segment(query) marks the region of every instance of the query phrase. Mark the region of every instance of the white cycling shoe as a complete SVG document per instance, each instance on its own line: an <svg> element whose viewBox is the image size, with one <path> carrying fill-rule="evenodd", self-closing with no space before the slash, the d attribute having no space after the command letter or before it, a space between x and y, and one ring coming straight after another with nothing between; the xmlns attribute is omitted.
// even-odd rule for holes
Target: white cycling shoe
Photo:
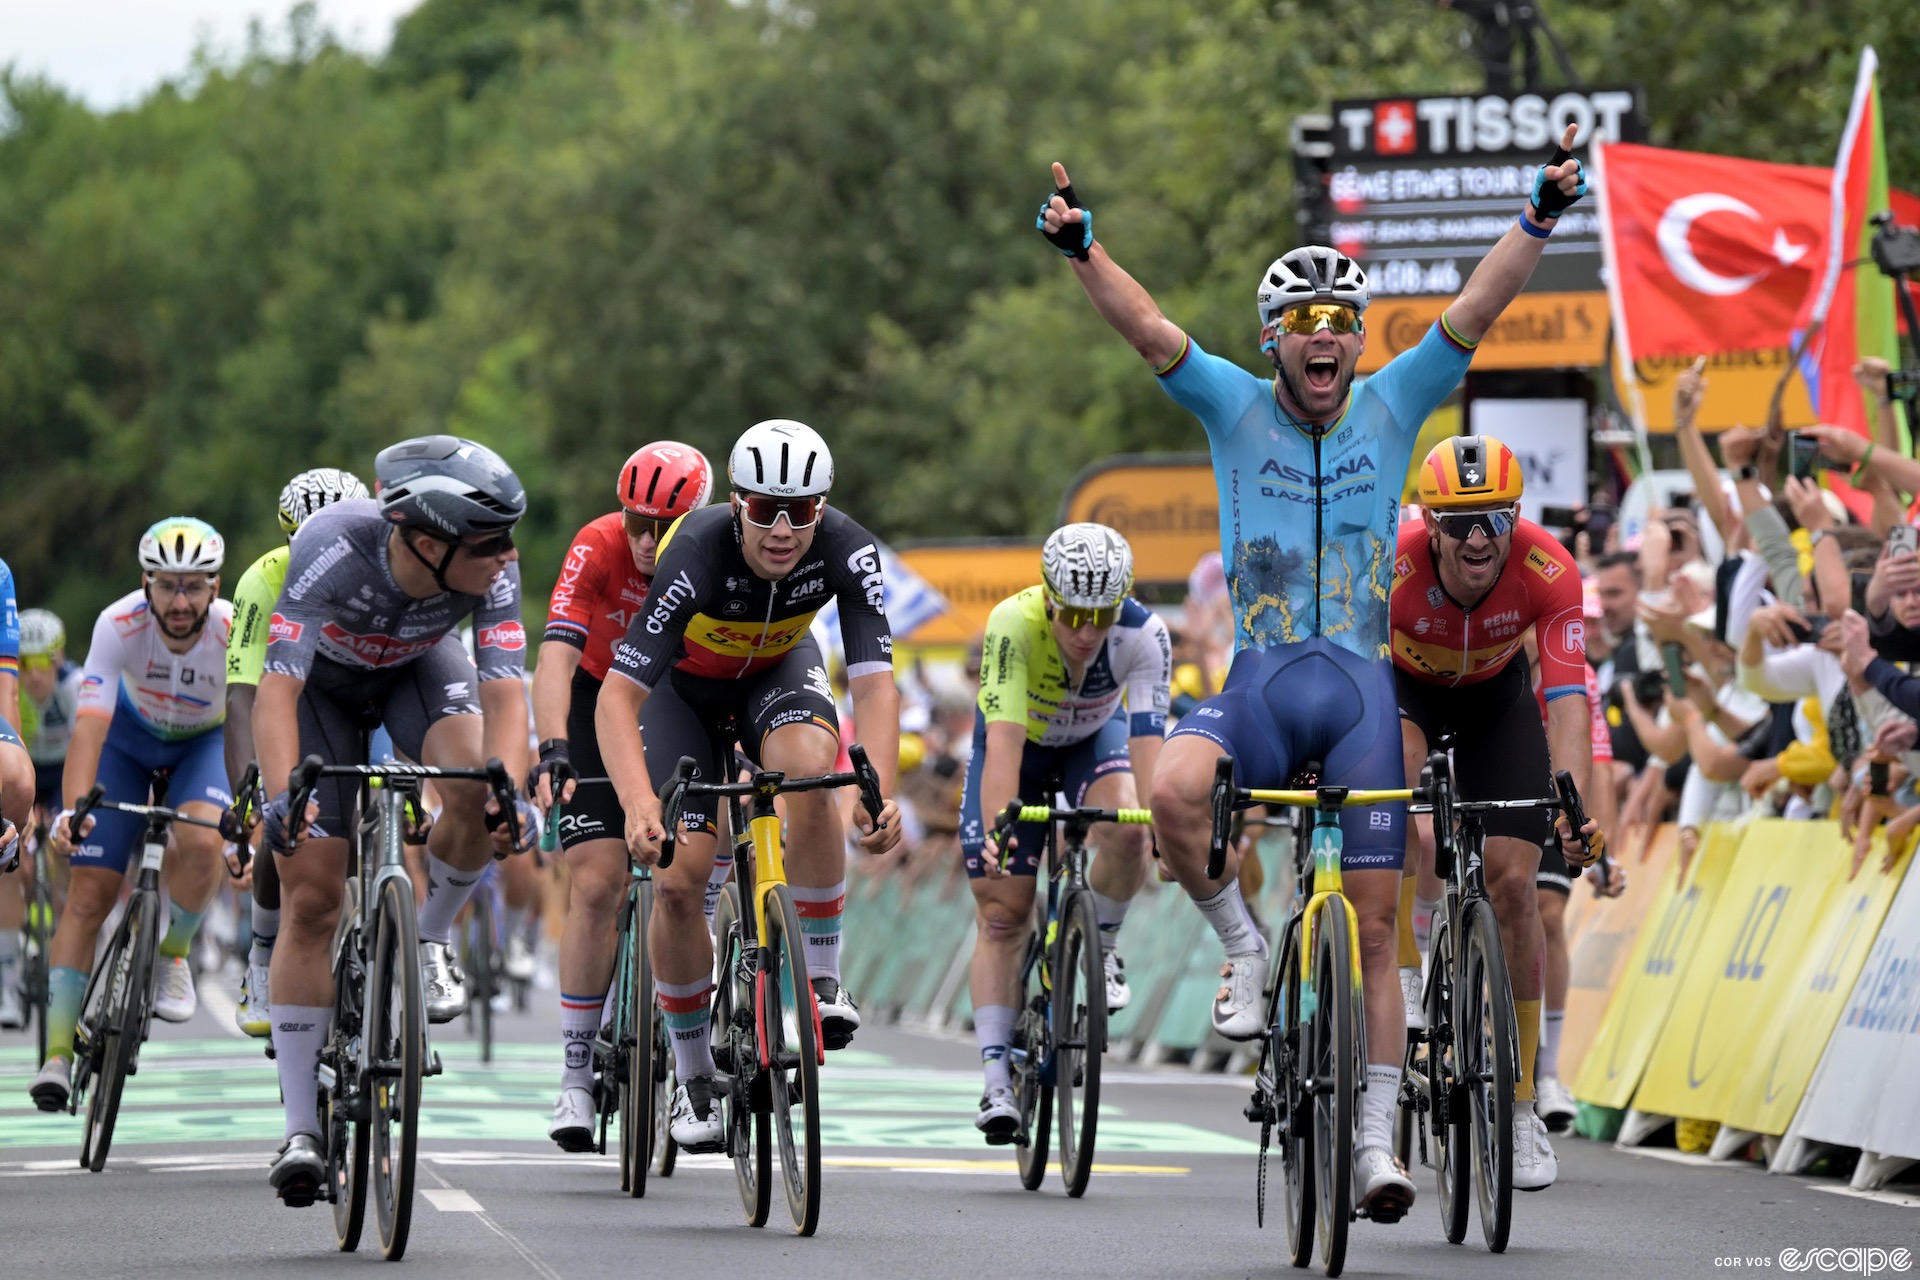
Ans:
<svg viewBox="0 0 1920 1280"><path fill-rule="evenodd" d="M975 1123L989 1145L1007 1145L1015 1139L1019 1121L1017 1097L1009 1086L993 1086L982 1097Z"/></svg>
<svg viewBox="0 0 1920 1280"><path fill-rule="evenodd" d="M469 1001L469 995L464 976L453 958L450 946L445 943L421 941L419 949L428 1020L434 1024L443 1024L451 1021L464 1011Z"/></svg>
<svg viewBox="0 0 1920 1280"><path fill-rule="evenodd" d="M837 979L827 976L811 978L811 987L818 1005L822 1038L826 1049L835 1050L845 1048L851 1041L861 1022L859 1011L851 996Z"/></svg>
<svg viewBox="0 0 1920 1280"><path fill-rule="evenodd" d="M1124 963L1114 950L1103 952L1107 1010L1110 1015L1125 1009L1131 1001L1131 990L1125 974Z"/></svg>
<svg viewBox="0 0 1920 1280"><path fill-rule="evenodd" d="M1246 1041L1258 1038L1265 1029L1261 996L1266 956L1256 953L1228 958L1220 971L1223 982L1212 1007L1212 1026L1217 1033L1230 1040Z"/></svg>
<svg viewBox="0 0 1920 1280"><path fill-rule="evenodd" d="M268 1037L271 1031L271 1008L269 996L269 963L265 960L255 961L250 954L246 970L243 975L240 996L235 1009L235 1021L241 1031L250 1037Z"/></svg>
<svg viewBox="0 0 1920 1280"><path fill-rule="evenodd" d="M70 1083L72 1068L72 1058L54 1056L47 1059L30 1086L30 1097L41 1112L59 1112L67 1109L71 1088Z"/></svg>
<svg viewBox="0 0 1920 1280"><path fill-rule="evenodd" d="M725 1147L725 1134L718 1075L698 1075L681 1082L674 1091L670 1114L670 1136L682 1150L693 1154L721 1152Z"/></svg>
<svg viewBox="0 0 1920 1280"><path fill-rule="evenodd" d="M1356 1206L1375 1222L1388 1224L1400 1221L1415 1200L1415 1187L1403 1167L1386 1147L1373 1146L1361 1148L1355 1155L1354 1182L1353 1192Z"/></svg>
<svg viewBox="0 0 1920 1280"><path fill-rule="evenodd" d="M523 937L516 935L507 940L503 969L509 979L522 982L531 980L535 972L535 957L533 951Z"/></svg>
<svg viewBox="0 0 1920 1280"><path fill-rule="evenodd" d="M571 1153L590 1152L595 1146L594 1127L598 1118L592 1090L576 1086L563 1089L554 1107L549 1136L562 1150Z"/></svg>
<svg viewBox="0 0 1920 1280"><path fill-rule="evenodd" d="M1569 1132L1577 1115L1577 1103L1570 1091L1557 1077L1544 1076L1537 1078L1535 1110L1550 1133L1557 1134Z"/></svg>
<svg viewBox="0 0 1920 1280"><path fill-rule="evenodd" d="M1518 1191L1539 1191L1551 1186L1557 1177L1557 1161L1547 1134L1546 1126L1531 1108L1523 1109L1524 1104L1516 1102L1513 1118L1513 1186Z"/></svg>
<svg viewBox="0 0 1920 1280"><path fill-rule="evenodd" d="M1424 985L1421 968L1415 965L1400 967L1399 971L1407 1026L1409 1031L1425 1031L1427 1027L1424 1009Z"/></svg>
<svg viewBox="0 0 1920 1280"><path fill-rule="evenodd" d="M183 1023L189 1020L197 1009L197 993L188 961L183 958L160 956L156 958L156 986L153 1011L155 1016L168 1022Z"/></svg>

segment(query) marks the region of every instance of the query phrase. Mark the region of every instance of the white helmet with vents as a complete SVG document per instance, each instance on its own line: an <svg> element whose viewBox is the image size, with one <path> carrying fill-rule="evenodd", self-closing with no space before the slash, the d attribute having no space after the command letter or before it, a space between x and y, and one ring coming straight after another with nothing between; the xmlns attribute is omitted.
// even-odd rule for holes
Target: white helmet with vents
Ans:
<svg viewBox="0 0 1920 1280"><path fill-rule="evenodd" d="M204 521L189 517L169 517L158 522L143 535L138 548L138 557L142 567L148 574L162 572L218 574L224 562L224 541L220 534Z"/></svg>
<svg viewBox="0 0 1920 1280"><path fill-rule="evenodd" d="M1041 558L1045 588L1059 604L1077 608L1107 608L1124 599L1132 586L1134 568L1132 550L1123 536L1109 526L1082 521L1056 529L1045 541Z"/></svg>
<svg viewBox="0 0 1920 1280"><path fill-rule="evenodd" d="M1353 259L1330 247L1310 245L1294 249L1274 261L1263 275L1256 296L1262 328L1270 327L1276 315L1294 305L1312 302L1333 302L1351 306L1358 312L1364 312L1370 301L1370 289L1365 272Z"/></svg>
<svg viewBox="0 0 1920 1280"><path fill-rule="evenodd" d="M828 446L815 430L795 420L775 419L754 424L736 441L729 458L729 478L733 488L742 492L789 497L824 496L831 488L835 471Z"/></svg>

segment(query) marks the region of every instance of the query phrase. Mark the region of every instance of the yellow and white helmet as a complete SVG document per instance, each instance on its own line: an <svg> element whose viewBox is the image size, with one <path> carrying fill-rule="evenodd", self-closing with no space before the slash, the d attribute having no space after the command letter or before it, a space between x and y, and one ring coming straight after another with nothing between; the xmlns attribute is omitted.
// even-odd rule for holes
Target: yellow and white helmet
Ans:
<svg viewBox="0 0 1920 1280"><path fill-rule="evenodd" d="M163 519L151 527L139 541L138 555L141 566L148 574L165 572L217 574L224 564L224 540L212 526L196 518L177 516Z"/></svg>

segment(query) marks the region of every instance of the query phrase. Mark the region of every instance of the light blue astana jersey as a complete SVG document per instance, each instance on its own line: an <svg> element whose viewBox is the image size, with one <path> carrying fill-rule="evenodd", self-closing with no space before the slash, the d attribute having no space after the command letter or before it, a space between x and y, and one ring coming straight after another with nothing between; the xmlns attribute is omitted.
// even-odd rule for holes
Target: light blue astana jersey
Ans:
<svg viewBox="0 0 1920 1280"><path fill-rule="evenodd" d="M1220 533L1236 622L1235 649L1268 649L1318 636L1369 659L1388 657L1389 607L1400 498L1418 431L1465 373L1474 349L1438 321L1421 342L1354 387L1342 417L1318 431L1293 419L1279 404L1273 382L1205 352L1189 338L1180 356L1158 375L1168 395L1199 418L1207 431L1219 495Z"/></svg>

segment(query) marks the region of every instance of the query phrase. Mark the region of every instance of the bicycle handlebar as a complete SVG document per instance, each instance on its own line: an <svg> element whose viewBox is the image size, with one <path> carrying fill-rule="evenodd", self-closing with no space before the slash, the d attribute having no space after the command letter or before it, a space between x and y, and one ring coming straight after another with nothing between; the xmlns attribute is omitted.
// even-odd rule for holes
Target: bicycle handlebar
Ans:
<svg viewBox="0 0 1920 1280"><path fill-rule="evenodd" d="M80 828L94 812L101 809L109 809L143 817L159 817L169 824L179 823L220 830L220 821L193 817L167 806L138 804L104 799L104 787L97 782L76 805L70 820L69 833L78 841Z"/></svg>
<svg viewBox="0 0 1920 1280"><path fill-rule="evenodd" d="M794 792L856 786L870 818L878 825L884 805L878 774L862 744L849 744L848 755L854 767L851 771L831 773L809 778L789 779L774 771L762 771L745 783L704 783L691 781L698 764L692 757L681 756L670 779L661 792L666 829L663 836L660 866L662 870L671 864L680 819L687 796L745 797L765 793L772 795Z"/></svg>
<svg viewBox="0 0 1920 1280"><path fill-rule="evenodd" d="M683 756L678 760L673 774L661 792L663 816L663 832L658 867L664 870L672 865L684 811L685 800L690 788L695 786L692 779L698 764L692 757Z"/></svg>
<svg viewBox="0 0 1920 1280"><path fill-rule="evenodd" d="M483 768L450 768L389 762L379 765L328 765L317 755L308 755L289 775L290 803L288 817L294 839L306 824L305 811L319 780L324 777L345 777L385 779L398 777L430 781L442 779L487 782L508 830L510 847L518 848L522 840L516 808L517 790L504 765L497 757L490 757Z"/></svg>
<svg viewBox="0 0 1920 1280"><path fill-rule="evenodd" d="M1143 808L1103 809L1088 807L1057 809L1049 805L1025 805L1016 797L997 816L991 834L1000 855L1003 869L1007 851L1006 840L1011 828L1019 823L1038 823L1079 820L1091 825L1095 823L1110 823L1122 825L1152 825L1152 811Z"/></svg>

